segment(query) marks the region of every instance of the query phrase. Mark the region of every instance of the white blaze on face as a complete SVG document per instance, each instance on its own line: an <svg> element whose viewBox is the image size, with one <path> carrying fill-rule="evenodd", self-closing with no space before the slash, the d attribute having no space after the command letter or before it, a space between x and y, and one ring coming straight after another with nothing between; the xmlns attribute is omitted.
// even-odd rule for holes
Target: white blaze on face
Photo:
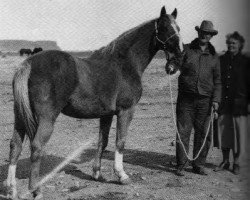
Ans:
<svg viewBox="0 0 250 200"><path fill-rule="evenodd" d="M180 33L179 35L179 31L178 31L176 23L173 21L171 24L171 25L173 28L176 34L179 38L179 47L182 53L183 49L184 51L182 39Z"/></svg>

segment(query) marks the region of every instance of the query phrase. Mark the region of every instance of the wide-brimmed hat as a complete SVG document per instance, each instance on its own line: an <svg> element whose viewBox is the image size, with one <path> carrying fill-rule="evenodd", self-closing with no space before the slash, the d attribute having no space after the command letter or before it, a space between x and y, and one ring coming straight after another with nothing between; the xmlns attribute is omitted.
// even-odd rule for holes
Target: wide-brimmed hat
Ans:
<svg viewBox="0 0 250 200"><path fill-rule="evenodd" d="M195 29L197 31L203 31L211 33L213 35L217 35L218 33L218 31L214 29L213 23L211 21L205 20L201 23L200 27L196 26Z"/></svg>

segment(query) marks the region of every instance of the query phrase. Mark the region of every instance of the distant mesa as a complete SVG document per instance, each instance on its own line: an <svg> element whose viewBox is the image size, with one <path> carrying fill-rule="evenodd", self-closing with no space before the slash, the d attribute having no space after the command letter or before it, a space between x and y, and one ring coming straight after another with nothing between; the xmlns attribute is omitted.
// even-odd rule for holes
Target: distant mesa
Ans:
<svg viewBox="0 0 250 200"><path fill-rule="evenodd" d="M19 50L23 48L28 49L33 49L37 47L41 47L44 50L61 50L59 46L58 46L56 41L47 41L43 40L39 41L18 40L0 40L0 51L3 52L19 52Z"/></svg>

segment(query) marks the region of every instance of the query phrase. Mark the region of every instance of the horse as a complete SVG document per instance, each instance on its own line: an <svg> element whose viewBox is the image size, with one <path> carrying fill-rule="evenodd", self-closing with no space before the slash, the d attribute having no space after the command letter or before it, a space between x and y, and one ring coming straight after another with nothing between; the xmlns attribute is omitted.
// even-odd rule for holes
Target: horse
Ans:
<svg viewBox="0 0 250 200"><path fill-rule="evenodd" d="M32 55L37 53L41 51L43 51L43 49L41 47L37 47L33 49L32 54Z"/></svg>
<svg viewBox="0 0 250 200"><path fill-rule="evenodd" d="M8 173L6 183L8 196L11 198L17 198L17 191L15 175L18 158L22 150L22 146L25 136L29 139L31 152L31 166L29 180L29 193L36 199L42 196L41 186L37 186L41 160L43 149L51 136L57 116L61 113L71 117L83 119L94 118L100 118L100 123L98 144L97 151L93 164L93 178L98 181L102 178L101 171L101 160L103 151L106 147L108 142L108 138L113 116L117 115L116 142L114 168L114 172L118 176L120 184L129 184L131 180L124 170L123 165L123 156L124 148L129 126L134 114L135 107L142 95L142 75L148 65L158 50L163 50L167 57L176 58L180 58L182 54L183 48L178 26L176 22L177 12L176 7L171 14L167 14L164 5L160 12L160 16L156 18L143 23L125 32L109 43L108 45L96 50L87 58L81 58L73 56L66 52L54 50L43 51L28 58L22 62L19 70L14 74L13 81L14 107L14 129L12 138L10 144L10 153Z"/></svg>
<svg viewBox="0 0 250 200"><path fill-rule="evenodd" d="M22 56L25 54L28 55L28 56L32 54L32 50L31 49L27 49L24 48L20 49L19 53L21 57Z"/></svg>

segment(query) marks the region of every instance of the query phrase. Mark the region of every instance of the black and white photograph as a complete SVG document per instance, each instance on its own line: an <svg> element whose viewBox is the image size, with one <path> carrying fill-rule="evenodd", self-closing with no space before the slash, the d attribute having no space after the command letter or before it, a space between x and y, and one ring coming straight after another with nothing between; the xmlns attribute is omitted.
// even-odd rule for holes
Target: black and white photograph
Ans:
<svg viewBox="0 0 250 200"><path fill-rule="evenodd" d="M0 200L246 200L250 199L250 25L250 1L246 0L70 0L0 0Z"/></svg>

